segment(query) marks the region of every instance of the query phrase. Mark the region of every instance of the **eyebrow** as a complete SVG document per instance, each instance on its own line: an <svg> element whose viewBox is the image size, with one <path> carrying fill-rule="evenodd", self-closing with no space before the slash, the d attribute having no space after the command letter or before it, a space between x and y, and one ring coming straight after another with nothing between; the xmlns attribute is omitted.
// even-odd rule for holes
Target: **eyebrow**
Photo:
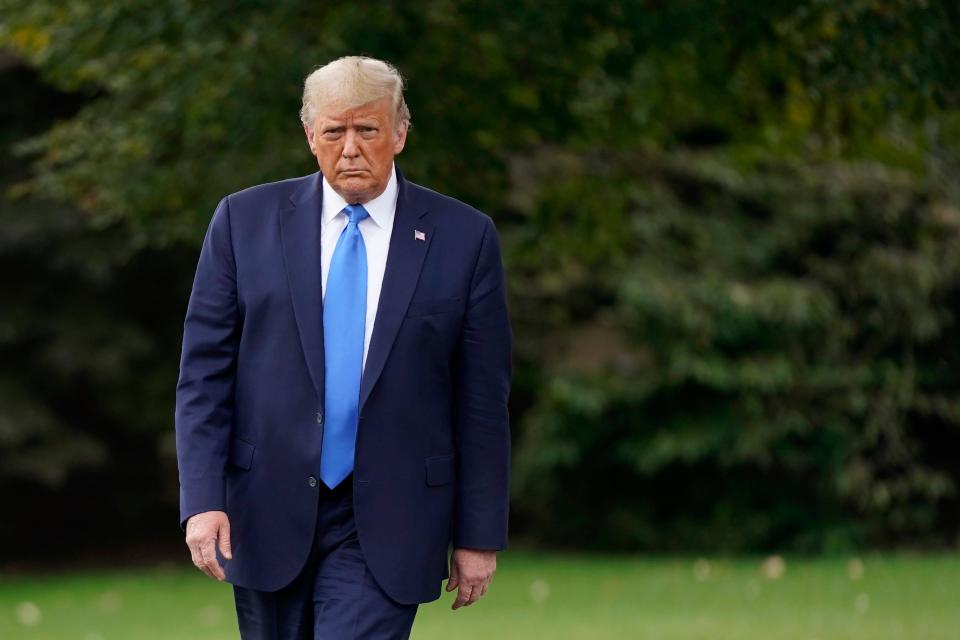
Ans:
<svg viewBox="0 0 960 640"><path fill-rule="evenodd" d="M366 121L359 119L353 123L355 127L366 128L380 128L380 123L376 118L372 118ZM346 125L339 123L332 123L321 127L321 133L341 131L345 129Z"/></svg>

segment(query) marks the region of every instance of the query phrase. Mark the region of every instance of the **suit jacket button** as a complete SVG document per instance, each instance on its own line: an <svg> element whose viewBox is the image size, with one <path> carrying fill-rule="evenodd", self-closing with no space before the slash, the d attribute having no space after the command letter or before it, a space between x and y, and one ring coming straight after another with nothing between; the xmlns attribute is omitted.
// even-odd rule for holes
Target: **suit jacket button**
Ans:
<svg viewBox="0 0 960 640"><path fill-rule="evenodd" d="M316 415L316 419L318 423L322 423L323 421L323 414L322 412L318 412Z"/></svg>
<svg viewBox="0 0 960 640"><path fill-rule="evenodd" d="M317 478L312 475L308 477L308 483L311 488L316 487L318 483Z"/></svg>

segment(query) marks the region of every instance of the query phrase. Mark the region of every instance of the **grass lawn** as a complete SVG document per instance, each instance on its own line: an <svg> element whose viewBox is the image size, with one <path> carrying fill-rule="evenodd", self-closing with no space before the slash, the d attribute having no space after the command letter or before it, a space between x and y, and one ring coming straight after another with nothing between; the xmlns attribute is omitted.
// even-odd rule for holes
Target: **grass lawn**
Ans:
<svg viewBox="0 0 960 640"><path fill-rule="evenodd" d="M483 601L458 611L449 610L454 594L445 592L440 600L420 607L411 637L418 640L530 638L569 639L674 639L921 640L960 640L960 555L898 555L809 559L720 558L632 557L538 554L510 550L500 555L494 582ZM88 571L38 576L0 576L0 639L138 640L157 639L238 639L231 586L207 578L191 567L185 556L184 566Z"/></svg>

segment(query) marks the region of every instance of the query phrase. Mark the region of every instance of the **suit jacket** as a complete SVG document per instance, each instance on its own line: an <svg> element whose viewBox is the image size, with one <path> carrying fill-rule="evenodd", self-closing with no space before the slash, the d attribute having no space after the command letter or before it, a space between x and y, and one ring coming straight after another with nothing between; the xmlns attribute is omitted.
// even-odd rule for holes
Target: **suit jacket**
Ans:
<svg viewBox="0 0 960 640"><path fill-rule="evenodd" d="M398 169L398 200L376 320L361 381L353 482L356 531L370 570L387 595L404 604L436 600L448 572L448 546L498 550L507 548L510 435L507 403L510 385L512 338L498 236L491 218L474 208L406 180ZM320 248L322 178L319 171L311 175L255 186L222 198L207 228L185 317L180 373L176 390L175 428L180 482L180 526L195 513L222 509L230 518L233 561L218 556L230 584L272 592L288 584L304 566L314 538L317 516L325 383Z"/></svg>

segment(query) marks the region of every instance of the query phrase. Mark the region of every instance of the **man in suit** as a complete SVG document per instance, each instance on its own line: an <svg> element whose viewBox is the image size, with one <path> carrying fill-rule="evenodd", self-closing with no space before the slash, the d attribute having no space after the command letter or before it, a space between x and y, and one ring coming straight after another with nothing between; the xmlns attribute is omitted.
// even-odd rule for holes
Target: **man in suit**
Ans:
<svg viewBox="0 0 960 640"><path fill-rule="evenodd" d="M452 608L471 605L486 593L496 567L496 552L507 546L510 441L508 413L512 339L498 237L491 218L474 208L406 180L393 161L404 147L410 122L401 76L391 64L365 57L345 57L314 70L305 80L301 121L320 170L312 175L255 186L224 197L216 208L204 238L186 314L175 415L180 486L180 520L194 564L207 575L233 584L240 632L243 638L407 638L419 603L436 600L447 577L447 591L459 589Z"/></svg>

